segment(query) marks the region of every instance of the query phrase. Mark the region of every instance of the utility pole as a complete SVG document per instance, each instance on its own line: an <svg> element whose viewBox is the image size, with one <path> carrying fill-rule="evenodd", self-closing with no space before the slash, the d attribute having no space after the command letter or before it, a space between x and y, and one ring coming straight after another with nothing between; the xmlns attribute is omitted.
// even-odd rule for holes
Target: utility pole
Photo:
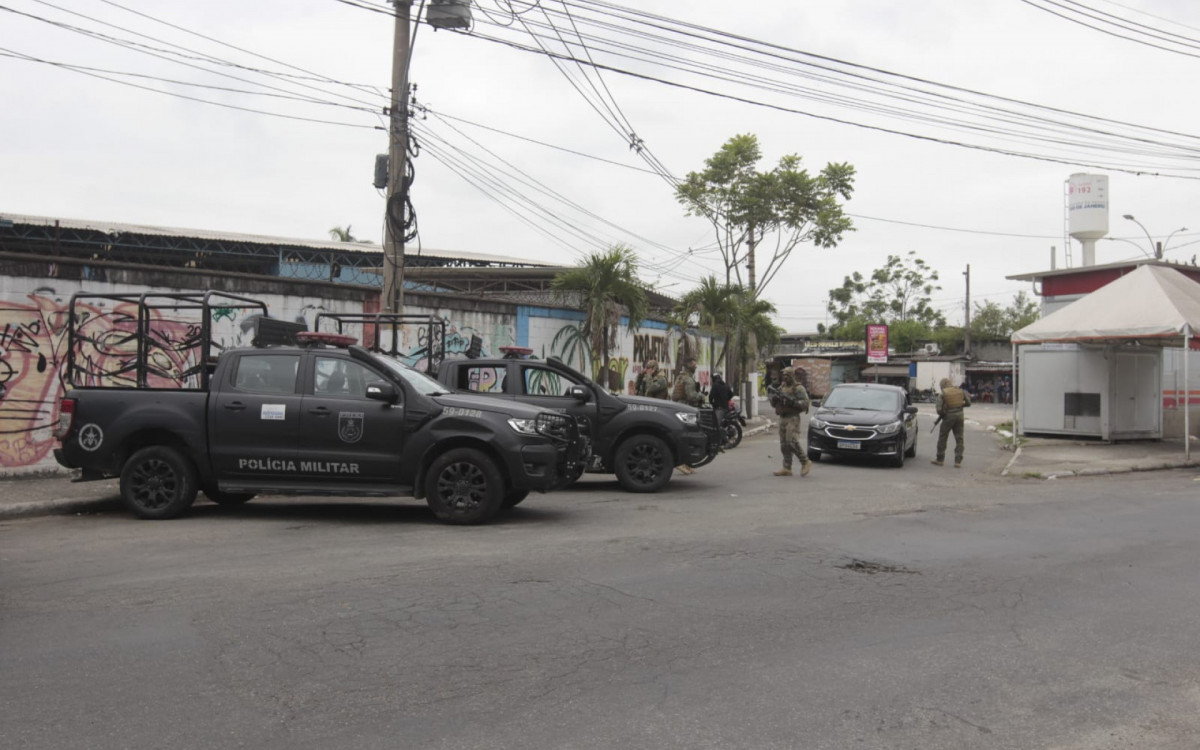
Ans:
<svg viewBox="0 0 1200 750"><path fill-rule="evenodd" d="M965 312L964 339L964 354L970 356L971 347L970 324L971 303L970 302L970 267L968 263L964 274L966 281L966 296L965 301L966 305Z"/></svg>
<svg viewBox="0 0 1200 750"><path fill-rule="evenodd" d="M395 7L394 45L389 122L388 179L386 194L383 287L383 306L385 312L398 313L403 311L404 263L405 234L407 230L409 174L408 163L408 72L410 53L411 0L392 0Z"/></svg>

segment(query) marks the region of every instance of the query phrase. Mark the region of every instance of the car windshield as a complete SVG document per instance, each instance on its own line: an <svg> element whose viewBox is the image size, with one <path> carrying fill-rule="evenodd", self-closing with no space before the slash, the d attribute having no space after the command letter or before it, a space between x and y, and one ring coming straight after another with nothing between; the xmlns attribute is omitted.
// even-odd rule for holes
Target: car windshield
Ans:
<svg viewBox="0 0 1200 750"><path fill-rule="evenodd" d="M822 403L822 407L858 410L887 411L895 411L899 405L899 395L893 392L882 390L859 388L835 388Z"/></svg>
<svg viewBox="0 0 1200 750"><path fill-rule="evenodd" d="M448 393L445 386L432 378L388 357L376 356L373 361L381 363L389 370L401 378L417 392L423 395L436 395Z"/></svg>

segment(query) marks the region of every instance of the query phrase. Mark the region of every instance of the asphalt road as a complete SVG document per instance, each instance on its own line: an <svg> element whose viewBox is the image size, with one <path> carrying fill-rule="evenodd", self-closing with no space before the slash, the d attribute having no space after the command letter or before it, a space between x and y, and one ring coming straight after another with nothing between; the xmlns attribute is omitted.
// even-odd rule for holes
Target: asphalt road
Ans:
<svg viewBox="0 0 1200 750"><path fill-rule="evenodd" d="M137 522L112 505L95 514L16 519L0 523L0 743L6 748L715 748L1048 748L1200 748L1200 607L1197 485L1190 470L1054 481L1000 479L982 470L1006 456L975 431L964 471L930 466L931 443L923 433L918 458L901 470L825 460L806 479L769 476L778 463L773 435L758 436L657 495L628 495L604 478L587 477L576 490L532 497L497 524L467 528L440 526L423 506L393 502L265 499L235 510L199 503L184 520Z"/></svg>

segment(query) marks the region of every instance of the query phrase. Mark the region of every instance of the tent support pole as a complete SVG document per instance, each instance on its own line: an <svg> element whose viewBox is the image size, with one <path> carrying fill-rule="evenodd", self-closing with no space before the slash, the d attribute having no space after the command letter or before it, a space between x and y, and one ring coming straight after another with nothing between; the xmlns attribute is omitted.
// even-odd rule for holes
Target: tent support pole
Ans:
<svg viewBox="0 0 1200 750"><path fill-rule="evenodd" d="M1017 364L1017 345L1013 342L1012 347L1011 380L1010 389L1012 396L1012 422L1011 445L1015 452L1017 441L1017 417L1018 411L1017 407L1018 397Z"/></svg>
<svg viewBox="0 0 1200 750"><path fill-rule="evenodd" d="M1190 346L1191 338L1190 325L1184 325L1184 382L1183 386L1184 398L1184 424L1185 462L1190 463L1190 374L1189 370L1190 356Z"/></svg>

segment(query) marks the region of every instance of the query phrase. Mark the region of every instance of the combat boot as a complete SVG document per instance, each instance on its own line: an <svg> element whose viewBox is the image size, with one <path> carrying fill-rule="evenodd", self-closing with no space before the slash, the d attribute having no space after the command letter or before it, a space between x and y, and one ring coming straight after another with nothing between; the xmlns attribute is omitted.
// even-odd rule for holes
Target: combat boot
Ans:
<svg viewBox="0 0 1200 750"><path fill-rule="evenodd" d="M801 469L800 474L801 478L807 476L810 472L812 465L812 461L808 461L803 463Z"/></svg>
<svg viewBox="0 0 1200 750"><path fill-rule="evenodd" d="M931 460L931 464L938 466L943 466L945 461L937 459Z"/></svg>
<svg viewBox="0 0 1200 750"><path fill-rule="evenodd" d="M793 474L792 470L788 468L783 469L773 472L773 476L792 476Z"/></svg>

